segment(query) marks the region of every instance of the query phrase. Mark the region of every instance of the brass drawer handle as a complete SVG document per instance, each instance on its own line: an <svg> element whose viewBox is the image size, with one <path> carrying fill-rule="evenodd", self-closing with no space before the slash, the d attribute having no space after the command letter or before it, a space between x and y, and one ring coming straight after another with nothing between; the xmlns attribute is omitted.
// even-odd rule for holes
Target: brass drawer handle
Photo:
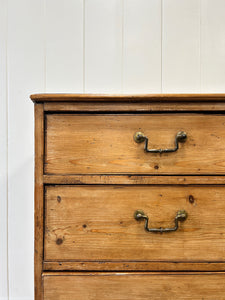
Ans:
<svg viewBox="0 0 225 300"><path fill-rule="evenodd" d="M142 219L145 219L145 227L144 227L146 231L151 232L159 232L161 233L166 232L170 232L175 231L177 230L179 226L178 225L178 221L184 221L186 220L188 215L186 211L185 210L181 210L177 212L174 222L175 222L175 226L172 228L150 228L148 227L149 217L141 210L136 210L134 214L134 218L138 221Z"/></svg>
<svg viewBox="0 0 225 300"><path fill-rule="evenodd" d="M172 149L148 149L148 137L146 136L141 132L136 132L134 135L134 141L137 143L141 143L145 141L144 151L152 153L161 153L176 152L179 148L179 143L181 142L185 142L187 137L187 135L185 132L181 131L179 132L178 132L175 138L175 147Z"/></svg>

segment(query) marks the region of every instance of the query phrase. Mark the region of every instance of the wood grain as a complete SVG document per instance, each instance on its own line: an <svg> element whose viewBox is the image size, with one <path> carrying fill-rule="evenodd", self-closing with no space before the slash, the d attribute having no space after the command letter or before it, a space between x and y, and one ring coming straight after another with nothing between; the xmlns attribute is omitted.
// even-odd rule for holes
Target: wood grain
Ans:
<svg viewBox="0 0 225 300"><path fill-rule="evenodd" d="M81 115L69 114L48 114L46 124L45 174L122 174L126 173L147 174L193 174L198 175L205 174L225 174L225 165L224 161L225 153L225 115L183 114L149 114L139 115L131 114L127 115L117 114L105 114L101 115L85 114ZM133 134L139 130L149 137L149 148L174 148L175 135L180 131L185 131L187 134L187 141L180 145L180 149L174 153L148 153L144 152L144 143L138 144L133 141Z"/></svg>
<svg viewBox="0 0 225 300"><path fill-rule="evenodd" d="M225 111L225 103L221 102L217 102L216 100L212 102L199 102L201 103L193 102L187 102L181 103L175 101L173 102L164 102L163 105L159 102L151 102L147 103L141 102L142 103L128 102L124 103L120 102L113 103L109 102L104 103L102 102L93 102L95 103L87 102L70 102L66 103L60 102L48 102L44 103L44 111L57 111L84 112L145 112L164 111L168 112L179 111L183 112L184 111L194 111L192 112L199 111Z"/></svg>
<svg viewBox="0 0 225 300"><path fill-rule="evenodd" d="M117 185L119 184L144 185L190 185L204 184L225 185L225 176L214 176L216 175L208 176L170 176L164 175L160 176L136 175L120 175L122 176L114 175L55 175L44 175L44 183L47 184L112 184Z"/></svg>
<svg viewBox="0 0 225 300"><path fill-rule="evenodd" d="M167 273L162 274L144 273L140 274L134 273L104 273L100 274L84 273L78 274L70 273L61 275L49 274L43 276L44 286L44 300L73 300L77 299L88 300L104 299L119 300L128 300L132 299L139 300L149 299L154 300L167 300L182 299L197 300L201 299L208 300L220 299L221 300L225 299L225 273L208 273L204 274L194 273Z"/></svg>
<svg viewBox="0 0 225 300"><path fill-rule="evenodd" d="M51 94L46 93L44 94L34 94L30 96L31 100L35 102L79 102L114 102L112 103L121 102L162 102L160 103L167 102L172 102L176 101L180 103L185 102L211 102L215 101L220 102L225 102L225 94L221 93L207 94L175 94L141 94L137 95L133 94L90 94L92 93L86 94L68 94L59 93L55 94L51 93Z"/></svg>
<svg viewBox="0 0 225 300"><path fill-rule="evenodd" d="M36 104L35 107L35 213L34 217L35 223L35 240L34 265L35 287L35 300L42 300L42 273L43 251L43 213L44 211L43 206L44 202L43 195L44 197L43 188L43 164L44 142L44 117L43 104Z"/></svg>
<svg viewBox="0 0 225 300"><path fill-rule="evenodd" d="M116 95L40 94L31 97L36 104L35 111L35 149L36 153L35 186L35 300L105 299L122 300L141 299L173 299L216 299L225 299L224 273L216 273L225 270L224 240L225 224L224 210L225 184L224 144L225 136L225 116L217 112L225 110L225 94L191 95ZM133 140L133 134L137 131L143 131L149 138L149 148L173 148L175 135L180 130L187 131L188 139L177 152L162 155L145 153L143 144L136 144ZM137 222L133 216L136 209L142 209L150 217L150 227L173 227L176 212L184 208L188 213L188 219L180 224L178 231L165 234L154 234L144 231L144 221ZM82 271L100 271L100 273L80 273ZM143 271L138 273L130 273L134 271ZM151 270L155 273L145 273ZM71 273L67 271L80 271Z"/></svg>
<svg viewBox="0 0 225 300"><path fill-rule="evenodd" d="M43 269L47 271L83 271L119 271L123 272L130 271L152 271L156 272L163 271L209 271L225 271L225 262L196 262L176 261L172 262L162 261L154 261L150 262L136 261L138 262L132 261L121 262L117 261L87 261L48 261L43 263Z"/></svg>
<svg viewBox="0 0 225 300"><path fill-rule="evenodd" d="M225 219L224 215L225 203L225 186L189 186L185 187L167 186L96 186L47 186L45 205L46 214L45 229L45 261L116 261L120 262L133 261L137 262L148 261L174 261L197 262L207 261L214 262L224 262L225 258L224 246L225 238ZM188 219L180 224L180 228L176 232L161 234L148 233L144 229L144 221L137 222L134 218L134 213L137 209L141 209L150 217L150 227L168 227L174 225L174 218L178 210L185 209L188 214Z"/></svg>

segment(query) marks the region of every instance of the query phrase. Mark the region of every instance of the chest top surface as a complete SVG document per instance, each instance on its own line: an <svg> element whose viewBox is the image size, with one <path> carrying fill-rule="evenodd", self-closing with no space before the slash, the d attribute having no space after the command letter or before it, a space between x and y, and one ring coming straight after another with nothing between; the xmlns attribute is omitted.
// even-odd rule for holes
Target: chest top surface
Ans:
<svg viewBox="0 0 225 300"><path fill-rule="evenodd" d="M30 96L31 100L36 103L49 102L62 102L60 101L67 102L123 102L127 103L132 102L136 103L149 102L159 102L166 103L175 102L179 103L186 102L221 102L221 103L225 102L225 94L135 94L75 94L69 94L58 93L54 94L45 93L43 94L34 94Z"/></svg>

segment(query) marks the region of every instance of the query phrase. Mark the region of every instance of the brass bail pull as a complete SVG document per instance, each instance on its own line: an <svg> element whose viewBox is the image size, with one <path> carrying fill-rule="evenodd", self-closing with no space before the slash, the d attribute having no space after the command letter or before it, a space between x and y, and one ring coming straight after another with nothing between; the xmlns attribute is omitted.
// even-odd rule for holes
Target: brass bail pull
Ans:
<svg viewBox="0 0 225 300"><path fill-rule="evenodd" d="M151 232L160 233L176 231L179 227L178 221L180 221L181 222L186 220L188 215L186 211L184 210L182 210L178 211L175 217L174 222L175 223L174 227L170 228L149 228L148 225L149 221L149 217L141 210L136 210L134 214L134 218L138 221L144 219L145 221L145 225L144 227L146 231Z"/></svg>
<svg viewBox="0 0 225 300"><path fill-rule="evenodd" d="M175 139L175 147L171 149L148 149L148 137L146 136L141 132L136 132L134 135L134 141L137 143L141 143L145 141L144 151L150 153L163 153L176 152L179 148L179 143L185 142L187 138L187 136L186 132L182 131L181 131L177 133Z"/></svg>

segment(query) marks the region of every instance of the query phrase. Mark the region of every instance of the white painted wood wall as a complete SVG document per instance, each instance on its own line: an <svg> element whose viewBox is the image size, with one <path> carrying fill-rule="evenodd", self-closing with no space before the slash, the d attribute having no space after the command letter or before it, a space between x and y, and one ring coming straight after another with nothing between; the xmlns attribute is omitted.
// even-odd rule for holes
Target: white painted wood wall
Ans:
<svg viewBox="0 0 225 300"><path fill-rule="evenodd" d="M24 300L33 299L33 234L34 130L33 105L29 99L30 93L47 92L102 93L182 93L225 92L225 0L49 0L0 0L0 300Z"/></svg>

